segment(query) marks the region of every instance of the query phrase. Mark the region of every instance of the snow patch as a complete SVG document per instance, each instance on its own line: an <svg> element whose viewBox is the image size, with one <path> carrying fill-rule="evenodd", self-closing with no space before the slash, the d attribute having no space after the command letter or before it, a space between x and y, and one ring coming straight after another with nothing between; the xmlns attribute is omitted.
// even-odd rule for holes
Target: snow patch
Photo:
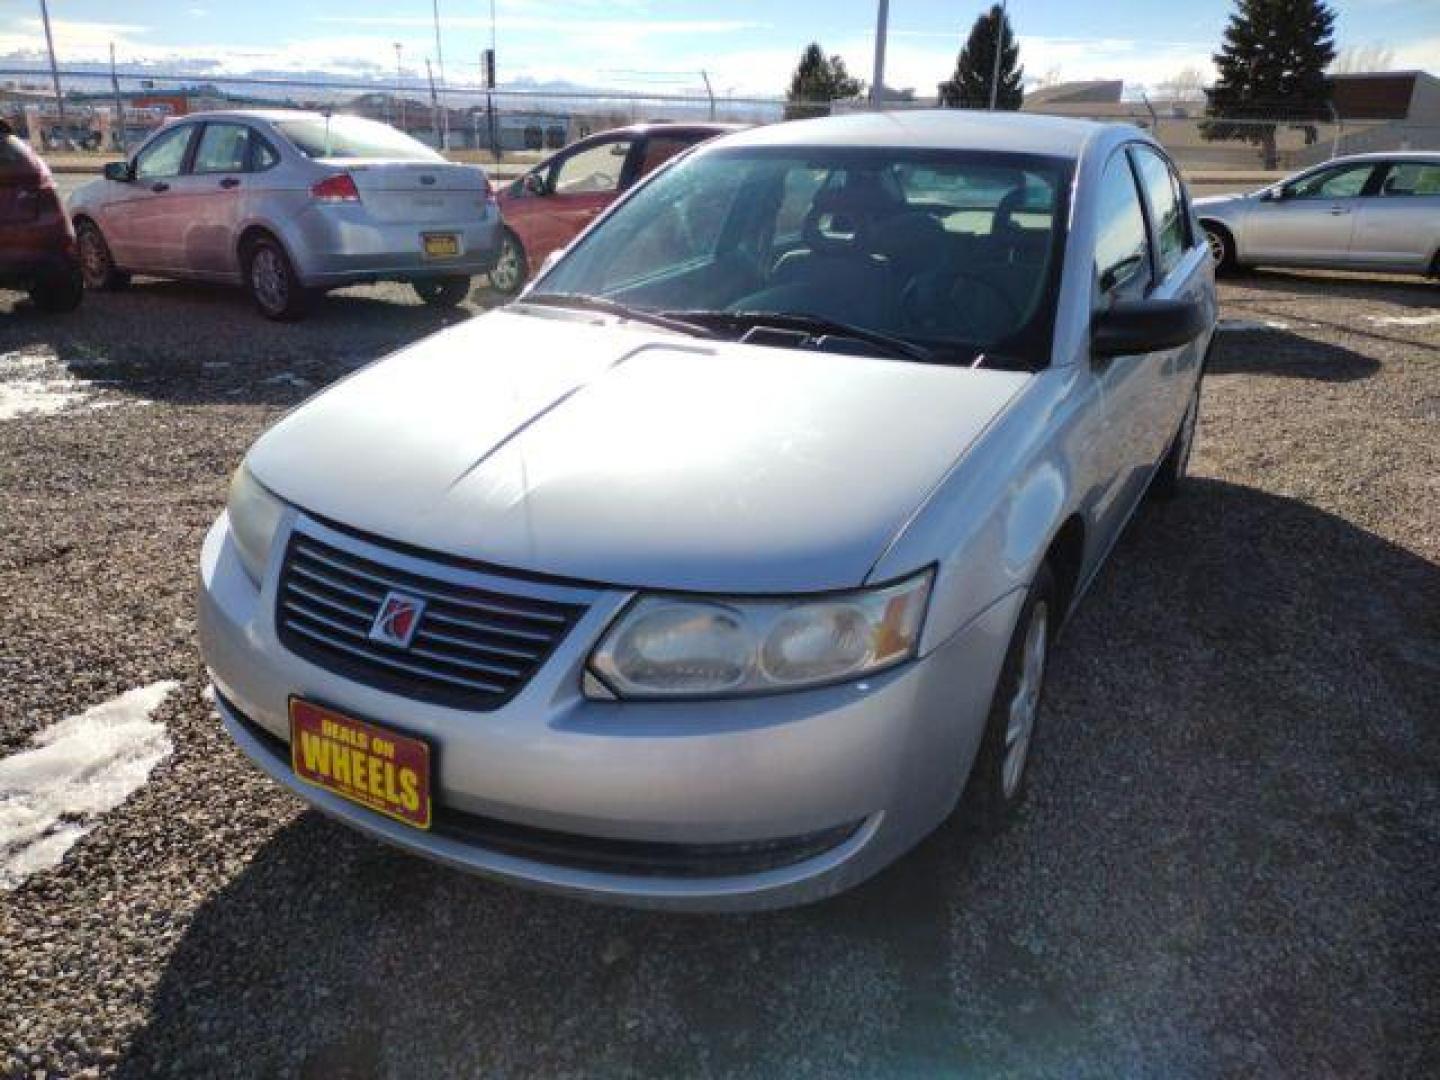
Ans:
<svg viewBox="0 0 1440 1080"><path fill-rule="evenodd" d="M1440 312L1427 314L1408 316L1368 316L1369 321L1376 325L1383 326L1413 327L1440 324Z"/></svg>
<svg viewBox="0 0 1440 1080"><path fill-rule="evenodd" d="M1290 329L1290 324L1277 320L1266 320L1236 319L1220 319L1216 329L1221 331L1244 332L1284 331Z"/></svg>
<svg viewBox="0 0 1440 1080"><path fill-rule="evenodd" d="M0 353L0 421L30 416L48 416L78 408L94 409L107 407L115 402L91 401L95 391L94 384L71 376L65 371L52 351L43 348Z"/></svg>
<svg viewBox="0 0 1440 1080"><path fill-rule="evenodd" d="M176 681L160 681L128 692L44 729L31 739L35 747L0 760L0 891L12 890L33 873L58 866L68 849L92 828L98 816L118 806L145 782L153 768L171 754L172 744L163 725L149 718L178 685Z"/></svg>

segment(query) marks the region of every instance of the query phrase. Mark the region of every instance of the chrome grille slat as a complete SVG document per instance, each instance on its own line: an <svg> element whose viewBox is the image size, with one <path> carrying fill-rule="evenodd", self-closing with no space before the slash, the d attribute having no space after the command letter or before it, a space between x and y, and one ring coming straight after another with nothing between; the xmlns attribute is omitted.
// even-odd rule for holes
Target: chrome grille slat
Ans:
<svg viewBox="0 0 1440 1080"><path fill-rule="evenodd" d="M585 611L580 605L524 595L535 586L518 586L514 593L506 591L504 579L488 572L469 575L438 559L431 574L424 571L422 555L395 552L396 566L385 561L389 551L381 542L365 541L360 553L297 529L286 551L278 589L276 617L281 640L291 651L338 673L404 696L479 710L497 707L521 690ZM392 590L426 601L408 648L370 639L371 628L385 598Z"/></svg>
<svg viewBox="0 0 1440 1080"><path fill-rule="evenodd" d="M344 562L316 551L307 544L300 544L299 549L308 557L313 558L339 571L372 581L388 589L397 587L427 599L440 600L467 609L505 616L562 625L568 621L565 616L536 611L528 611L508 606L455 597L431 590L422 585L411 585L406 579L413 576L403 571L396 571L396 580L388 580L377 574Z"/></svg>

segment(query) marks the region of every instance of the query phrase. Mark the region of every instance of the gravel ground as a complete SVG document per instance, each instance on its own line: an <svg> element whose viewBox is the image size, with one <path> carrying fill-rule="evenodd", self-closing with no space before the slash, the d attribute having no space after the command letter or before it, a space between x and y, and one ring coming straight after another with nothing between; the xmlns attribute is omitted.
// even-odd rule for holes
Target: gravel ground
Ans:
<svg viewBox="0 0 1440 1080"><path fill-rule="evenodd" d="M0 754L18 751L36 730L143 683L181 680L161 711L175 754L53 869L0 896L0 1075L495 1076L651 1075L1422 1076L1440 1053L1440 320L1440 289L1431 284L1266 272L1224 286L1225 316L1269 329L1227 331L1213 361L1189 494L1141 512L1059 646L1028 813L1000 839L983 841L949 825L877 880L813 908L749 917L660 916L599 908L490 885L387 850L328 823L247 767L223 737L204 700L192 601L198 547L244 446L285 409L361 362L448 322L396 286L349 290L294 327L265 324L233 292L154 283L88 299L75 318L46 319L0 292L0 369L68 389L73 405L56 415L0 421Z"/></svg>

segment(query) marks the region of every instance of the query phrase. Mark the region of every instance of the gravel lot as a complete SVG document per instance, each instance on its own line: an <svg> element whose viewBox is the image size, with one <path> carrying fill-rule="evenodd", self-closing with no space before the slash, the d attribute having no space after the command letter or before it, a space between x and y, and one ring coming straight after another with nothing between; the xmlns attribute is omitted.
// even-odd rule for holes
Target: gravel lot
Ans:
<svg viewBox="0 0 1440 1080"><path fill-rule="evenodd" d="M1191 491L1181 500L1141 512L1059 647L1028 814L999 840L981 841L952 824L878 879L835 901L785 913L737 918L663 916L598 908L493 886L390 851L328 823L251 770L224 739L203 697L192 598L199 545L245 445L285 409L360 363L448 322L396 286L348 290L299 326L268 325L234 292L152 282L88 300L74 318L43 319L15 294L0 293L0 386L21 376L72 396L64 412L0 421L0 755L18 752L36 730L144 683L181 681L160 711L175 753L53 869L0 896L0 1075L493 1076L663 1075L1421 1076L1440 1052L1440 289L1435 284L1262 272L1224 286L1225 316L1244 321L1224 336L1208 379Z"/></svg>

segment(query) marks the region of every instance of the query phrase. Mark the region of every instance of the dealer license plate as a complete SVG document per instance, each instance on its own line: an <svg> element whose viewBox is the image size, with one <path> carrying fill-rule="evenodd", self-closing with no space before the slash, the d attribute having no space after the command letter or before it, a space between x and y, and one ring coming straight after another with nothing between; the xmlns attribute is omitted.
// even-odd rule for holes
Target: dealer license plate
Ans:
<svg viewBox="0 0 1440 1080"><path fill-rule="evenodd" d="M439 259L460 257L461 252L459 235L451 233L427 233L422 235L423 249L427 258Z"/></svg>
<svg viewBox="0 0 1440 1080"><path fill-rule="evenodd" d="M431 826L431 749L427 742L365 721L361 721L300 698L289 699L292 768L300 779L393 819L426 830Z"/></svg>

